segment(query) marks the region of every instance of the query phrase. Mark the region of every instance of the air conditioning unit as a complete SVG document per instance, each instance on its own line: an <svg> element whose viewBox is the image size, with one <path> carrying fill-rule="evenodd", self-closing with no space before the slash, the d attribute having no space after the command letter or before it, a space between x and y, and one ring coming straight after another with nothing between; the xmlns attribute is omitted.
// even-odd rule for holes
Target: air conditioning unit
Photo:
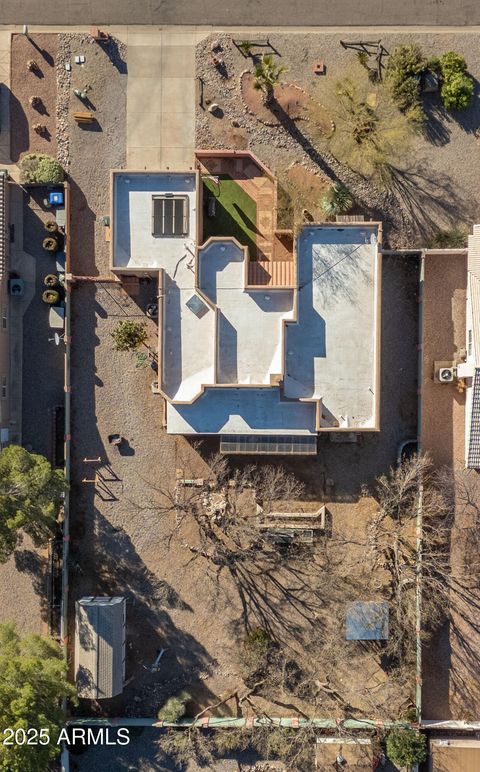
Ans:
<svg viewBox="0 0 480 772"><path fill-rule="evenodd" d="M457 377L457 367L443 367L438 370L438 381L441 383L451 383L455 381Z"/></svg>

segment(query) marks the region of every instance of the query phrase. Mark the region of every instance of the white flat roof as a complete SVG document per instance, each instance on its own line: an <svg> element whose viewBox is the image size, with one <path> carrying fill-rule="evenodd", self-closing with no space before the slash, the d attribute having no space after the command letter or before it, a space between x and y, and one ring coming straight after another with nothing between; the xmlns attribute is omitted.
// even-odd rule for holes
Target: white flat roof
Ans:
<svg viewBox="0 0 480 772"><path fill-rule="evenodd" d="M174 434L262 434L310 435L316 434L316 403L282 400L279 387L262 388L244 387L224 388L209 388L191 405L182 405L167 403L167 432Z"/></svg>
<svg viewBox="0 0 480 772"><path fill-rule="evenodd" d="M340 426L367 427L375 425L377 312L378 225L363 223L356 226L304 226L297 242L299 288L298 293L298 322L287 325L286 342L285 395L290 399L309 398L322 399L322 412L337 419Z"/></svg>
<svg viewBox="0 0 480 772"><path fill-rule="evenodd" d="M196 177L195 173L151 172L113 172L113 219L114 223L112 251L114 268L156 270L163 268L173 276L177 262L181 259L191 259L195 246L197 214L196 209ZM152 197L164 194L185 195L188 200L188 234L184 236L153 236L152 231Z"/></svg>
<svg viewBox="0 0 480 772"><path fill-rule="evenodd" d="M294 301L293 290L245 290L245 251L230 240L212 242L199 252L199 286L220 311L217 342L218 358L218 384L270 384L270 375L282 373L282 350L283 320L292 318Z"/></svg>

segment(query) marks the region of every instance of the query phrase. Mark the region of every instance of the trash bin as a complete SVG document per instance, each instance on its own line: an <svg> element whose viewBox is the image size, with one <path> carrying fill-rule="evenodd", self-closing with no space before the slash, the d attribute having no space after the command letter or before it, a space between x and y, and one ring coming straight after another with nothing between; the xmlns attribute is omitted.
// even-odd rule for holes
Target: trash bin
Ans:
<svg viewBox="0 0 480 772"><path fill-rule="evenodd" d="M51 193L50 191L48 198L50 206L51 205L56 205L54 206L63 205L64 201L64 195L63 191L52 191Z"/></svg>

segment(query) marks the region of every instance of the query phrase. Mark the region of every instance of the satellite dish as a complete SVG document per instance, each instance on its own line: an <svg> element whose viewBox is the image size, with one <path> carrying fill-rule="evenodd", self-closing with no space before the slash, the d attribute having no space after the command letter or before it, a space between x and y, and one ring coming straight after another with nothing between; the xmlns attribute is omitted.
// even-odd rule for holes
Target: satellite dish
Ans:
<svg viewBox="0 0 480 772"><path fill-rule="evenodd" d="M60 335L59 333L55 332L53 338L48 338L49 342L54 342L57 347L60 343L60 341L64 339L64 334Z"/></svg>

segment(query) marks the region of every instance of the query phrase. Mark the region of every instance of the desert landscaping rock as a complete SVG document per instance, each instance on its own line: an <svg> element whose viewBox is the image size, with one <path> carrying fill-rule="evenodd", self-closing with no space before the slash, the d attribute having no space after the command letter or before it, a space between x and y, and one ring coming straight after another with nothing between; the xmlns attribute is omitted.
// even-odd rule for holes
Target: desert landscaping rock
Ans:
<svg viewBox="0 0 480 772"><path fill-rule="evenodd" d="M229 123L220 125L199 105L196 111L196 143L198 147L250 149L277 175L281 183L287 186L286 169L295 161L313 172L319 171L333 181L340 180L350 189L360 210L369 218L383 221L384 246L394 248L420 247L438 230L461 225L470 228L480 208L477 164L470 162L479 155L475 132L480 127L480 106L477 99L470 109L457 115L448 113L440 107L433 108L433 97L426 103L432 130L413 137L410 149L390 188L383 188L369 179L363 178L340 163L329 153L328 142L320 141L306 121L293 121L289 129L265 126L246 110L241 98L240 77L245 70L254 71L254 55L267 52L264 36L253 35L250 40L254 45L250 56L245 57L228 34L214 36L221 46L229 78L222 79L211 65L211 36L197 44L196 57L197 75L203 80L205 99L219 102ZM282 83L291 83L303 89L319 104L325 103L336 81L352 73L358 65L354 51L346 51L341 45L342 36L334 33L299 33L270 35L271 49L279 53L279 63L288 69L281 77ZM480 77L480 48L472 45L471 36L449 33L432 35L426 34L387 33L381 36L387 51L402 43L419 42L427 56L436 55L441 51L455 50L466 57L469 71L476 78ZM317 59L326 63L326 75L314 75L313 64ZM231 121L239 122L242 131L232 132Z"/></svg>

